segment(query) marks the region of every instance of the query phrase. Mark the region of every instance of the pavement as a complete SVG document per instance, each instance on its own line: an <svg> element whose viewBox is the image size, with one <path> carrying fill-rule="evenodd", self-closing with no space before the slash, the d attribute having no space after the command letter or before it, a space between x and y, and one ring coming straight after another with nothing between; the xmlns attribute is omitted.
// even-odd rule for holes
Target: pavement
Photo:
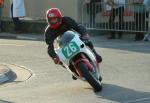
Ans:
<svg viewBox="0 0 150 103"><path fill-rule="evenodd" d="M36 20L25 18L24 17L21 21L22 31L25 33L34 33L38 34L43 33L45 29L47 24L45 20ZM14 31L14 24L11 18L2 18L3 23L2 30L6 32L10 32L13 33Z"/></svg>
<svg viewBox="0 0 150 103"><path fill-rule="evenodd" d="M0 34L0 38L9 39L17 39L30 40L44 40L44 34L40 34L28 33L29 34L25 33L19 34L11 33L1 32Z"/></svg>

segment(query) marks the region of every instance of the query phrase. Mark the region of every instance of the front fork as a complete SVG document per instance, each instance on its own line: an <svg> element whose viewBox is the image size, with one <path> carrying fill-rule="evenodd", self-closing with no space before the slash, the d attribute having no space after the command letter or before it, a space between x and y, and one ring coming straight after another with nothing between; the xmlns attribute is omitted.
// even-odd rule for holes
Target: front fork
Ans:
<svg viewBox="0 0 150 103"><path fill-rule="evenodd" d="M82 62L85 64L87 65L85 66L87 66L89 71L92 72L96 72L93 66L92 64L91 66L91 64L85 55L81 53L79 58L77 60L73 61L72 62L74 69L75 72L74 72L77 76L82 77L83 77L83 75L78 68L79 68L79 63Z"/></svg>

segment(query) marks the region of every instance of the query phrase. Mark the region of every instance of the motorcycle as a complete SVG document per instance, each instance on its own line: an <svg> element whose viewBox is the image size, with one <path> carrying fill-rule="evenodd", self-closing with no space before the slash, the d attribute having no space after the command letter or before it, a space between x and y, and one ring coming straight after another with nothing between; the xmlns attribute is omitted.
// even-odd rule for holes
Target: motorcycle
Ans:
<svg viewBox="0 0 150 103"><path fill-rule="evenodd" d="M60 37L59 46L58 48L55 48L55 51L59 57L61 61L61 65L65 68L73 75L74 79L79 79L83 81L87 81L93 88L95 92L98 92L102 90L102 86L101 82L102 78L100 74L100 71L98 61L97 63L96 58L92 51L90 50L80 38L79 34L77 32L73 31L67 31Z"/></svg>

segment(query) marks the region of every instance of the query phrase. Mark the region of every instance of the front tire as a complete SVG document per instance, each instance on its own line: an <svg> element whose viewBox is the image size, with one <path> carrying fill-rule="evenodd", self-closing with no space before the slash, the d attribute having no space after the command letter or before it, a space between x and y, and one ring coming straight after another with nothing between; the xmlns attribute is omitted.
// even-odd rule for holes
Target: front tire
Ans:
<svg viewBox="0 0 150 103"><path fill-rule="evenodd" d="M79 63L79 68L78 68L81 72L83 74L83 78L84 76L87 81L93 88L95 92L98 92L102 90L102 86L99 80L98 80L88 71L88 67L82 62Z"/></svg>

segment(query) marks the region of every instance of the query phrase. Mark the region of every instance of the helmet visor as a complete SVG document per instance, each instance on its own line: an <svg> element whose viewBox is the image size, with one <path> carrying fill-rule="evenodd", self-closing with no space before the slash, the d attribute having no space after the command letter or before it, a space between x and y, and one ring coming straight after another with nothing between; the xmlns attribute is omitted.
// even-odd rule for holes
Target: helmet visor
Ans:
<svg viewBox="0 0 150 103"><path fill-rule="evenodd" d="M60 19L57 17L53 18L49 18L48 21L51 25L55 25L56 23L60 22Z"/></svg>

